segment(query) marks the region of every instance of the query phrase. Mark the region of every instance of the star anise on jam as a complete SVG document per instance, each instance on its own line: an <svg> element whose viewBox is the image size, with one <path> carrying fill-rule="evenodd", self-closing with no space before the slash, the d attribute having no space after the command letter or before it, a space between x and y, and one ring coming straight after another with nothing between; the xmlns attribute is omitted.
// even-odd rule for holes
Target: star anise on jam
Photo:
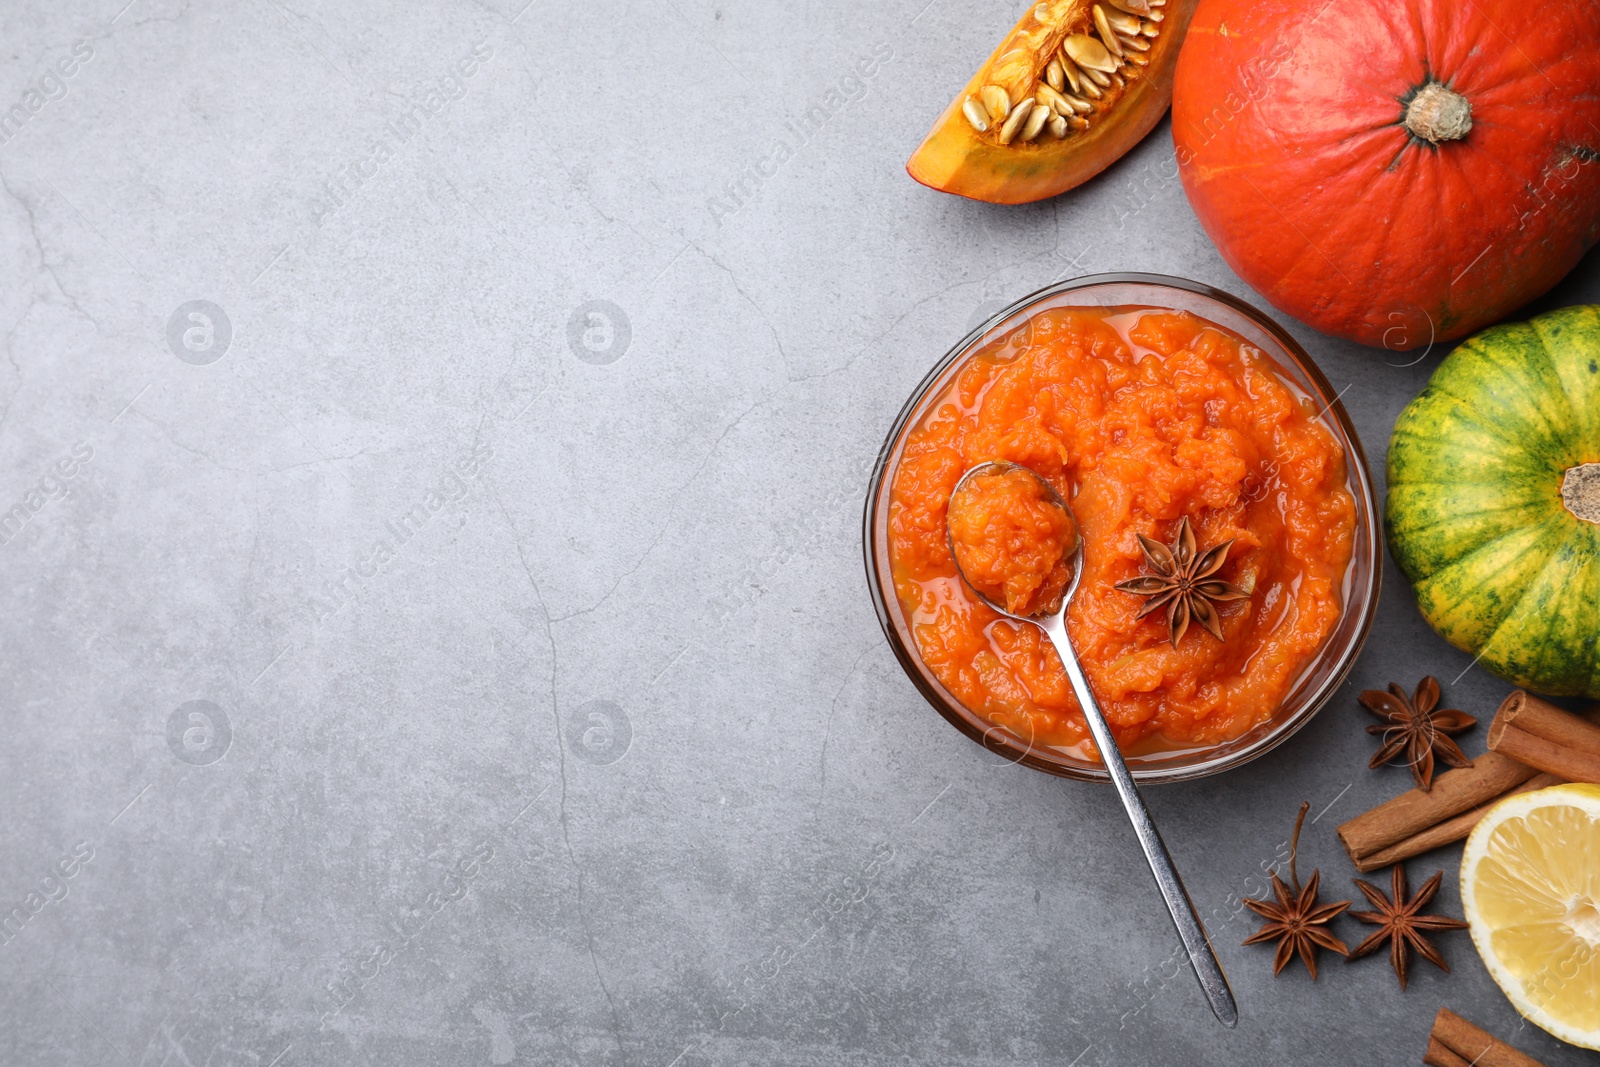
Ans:
<svg viewBox="0 0 1600 1067"><path fill-rule="evenodd" d="M1369 711L1384 720L1384 724L1367 726L1367 732L1382 735L1383 743L1369 763L1369 768L1375 768L1403 754L1419 790L1430 792L1436 758L1454 767L1468 767L1471 762L1449 735L1461 733L1477 723L1474 717L1453 709L1438 709L1441 688L1435 677L1427 676L1419 684L1413 697L1409 698L1398 684L1391 683L1388 692L1372 690L1362 692L1358 700Z"/></svg>
<svg viewBox="0 0 1600 1067"><path fill-rule="evenodd" d="M1318 895L1320 871L1315 869L1305 887L1301 887L1295 866L1299 834L1310 803L1303 802L1296 822L1289 858L1291 885L1286 886L1275 870L1270 876L1276 900L1245 899L1242 903L1268 921L1259 930L1244 941L1244 945L1274 941L1278 942L1273 973L1277 977L1298 952L1313 980L1317 979L1316 952L1319 947L1348 957L1349 948L1325 927L1350 906L1350 900L1319 906Z"/></svg>
<svg viewBox="0 0 1600 1067"><path fill-rule="evenodd" d="M1224 639L1215 603L1249 598L1250 591L1213 578L1226 561L1233 538L1197 555L1195 537L1187 515L1181 521L1172 545L1166 546L1140 534L1139 539L1147 563L1157 573L1117 583L1115 589L1149 598L1136 617L1141 619L1165 606L1171 645L1176 649L1192 619L1220 641Z"/></svg>
<svg viewBox="0 0 1600 1067"><path fill-rule="evenodd" d="M1413 950L1448 973L1450 969L1444 959L1426 936L1427 932L1468 928L1468 923L1450 917L1418 914L1436 895L1443 873L1439 871L1422 886L1414 897L1408 898L1404 865L1396 864L1392 873L1392 900L1372 884L1360 879L1352 879L1377 911L1351 912L1353 917L1365 923L1380 925L1379 929L1366 938L1347 958L1352 961L1374 952L1387 940L1390 948L1390 959L1402 990L1406 988L1411 955Z"/></svg>

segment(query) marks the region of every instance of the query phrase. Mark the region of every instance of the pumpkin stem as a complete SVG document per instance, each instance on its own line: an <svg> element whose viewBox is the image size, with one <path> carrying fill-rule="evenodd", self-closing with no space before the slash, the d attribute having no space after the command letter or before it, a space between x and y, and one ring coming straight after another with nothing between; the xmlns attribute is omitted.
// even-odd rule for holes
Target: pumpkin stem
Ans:
<svg viewBox="0 0 1600 1067"><path fill-rule="evenodd" d="M1566 470L1561 489L1564 504L1573 515L1581 520L1600 525L1600 462L1583 464Z"/></svg>
<svg viewBox="0 0 1600 1067"><path fill-rule="evenodd" d="M1431 81L1416 92L1406 107L1404 121L1406 128L1416 137L1436 145L1444 141L1463 139L1471 129L1471 107L1467 99L1437 82Z"/></svg>

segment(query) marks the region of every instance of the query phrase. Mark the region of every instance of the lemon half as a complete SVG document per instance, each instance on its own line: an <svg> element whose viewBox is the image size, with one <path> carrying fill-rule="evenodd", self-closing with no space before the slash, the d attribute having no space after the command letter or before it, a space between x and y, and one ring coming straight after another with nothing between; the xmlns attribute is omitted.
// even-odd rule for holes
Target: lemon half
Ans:
<svg viewBox="0 0 1600 1067"><path fill-rule="evenodd" d="M1461 867L1461 900L1476 948L1495 981L1524 1017L1565 1042L1590 1049L1600 1049L1600 785L1566 784L1515 796L1496 804L1475 827L1466 844Z"/></svg>

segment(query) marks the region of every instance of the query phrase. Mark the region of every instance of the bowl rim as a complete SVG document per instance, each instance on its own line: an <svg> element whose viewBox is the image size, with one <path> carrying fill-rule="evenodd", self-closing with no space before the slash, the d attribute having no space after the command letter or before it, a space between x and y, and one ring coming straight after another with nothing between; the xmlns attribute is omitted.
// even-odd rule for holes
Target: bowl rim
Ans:
<svg viewBox="0 0 1600 1067"><path fill-rule="evenodd" d="M1327 677L1307 695L1304 707L1250 744L1216 758L1189 765L1129 766L1134 779L1144 785L1194 780L1243 765L1273 750L1306 726L1343 684L1360 655L1375 620L1382 587L1382 524L1376 492L1360 437L1338 393L1305 348L1278 323L1255 306L1221 289L1185 278L1146 272L1105 272L1061 280L1027 294L992 315L962 337L918 382L895 418L873 464L863 510L863 552L869 591L880 626L905 674L940 715L970 739L1015 763L1067 779L1110 782L1106 769L1073 762L1017 740L1006 730L987 723L927 679L921 668L921 656L898 635L891 612L897 608L884 595L884 580L874 552L874 516L887 487L888 466L908 423L935 383L991 329L1016 313L1061 294L1112 284L1133 284L1180 290L1216 301L1242 315L1278 343L1314 387L1348 443L1351 454L1346 456L1347 476L1368 517L1367 558L1359 561L1353 544L1348 575L1363 561L1369 578L1365 589L1350 588L1343 611L1360 610L1354 634ZM1325 655L1332 647L1324 643L1315 656ZM1271 718L1253 729L1271 725ZM1198 755L1212 750L1197 747Z"/></svg>

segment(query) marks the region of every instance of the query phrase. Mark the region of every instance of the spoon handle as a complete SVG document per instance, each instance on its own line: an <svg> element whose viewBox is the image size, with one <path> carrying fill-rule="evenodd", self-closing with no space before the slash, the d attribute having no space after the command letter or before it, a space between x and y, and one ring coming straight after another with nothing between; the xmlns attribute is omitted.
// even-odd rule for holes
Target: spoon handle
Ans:
<svg viewBox="0 0 1600 1067"><path fill-rule="evenodd" d="M1098 749L1134 829L1200 985L1217 1019L1232 1029L1238 1022L1237 1006L1227 980L1169 854L1133 780L1070 642L1063 612L1041 622L1061 658Z"/></svg>

